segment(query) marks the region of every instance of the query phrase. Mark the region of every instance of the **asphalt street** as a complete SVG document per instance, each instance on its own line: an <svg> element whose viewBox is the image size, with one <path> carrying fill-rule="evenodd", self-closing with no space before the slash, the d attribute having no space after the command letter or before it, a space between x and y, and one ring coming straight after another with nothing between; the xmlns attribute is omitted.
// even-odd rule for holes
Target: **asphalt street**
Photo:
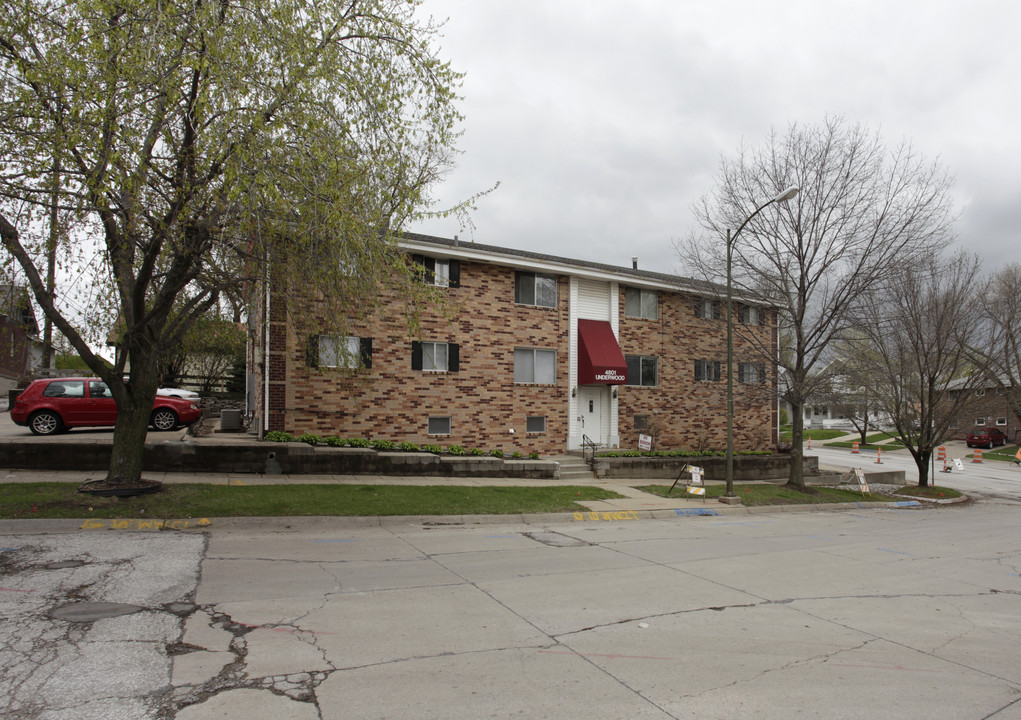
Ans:
<svg viewBox="0 0 1021 720"><path fill-rule="evenodd" d="M126 532L110 529L56 533L40 521L0 538L1 716L18 720L140 720L408 718L937 718L1021 720L1021 502L982 497L967 505L740 514L680 514L671 519L593 521L588 514L536 517L511 522L466 518L224 520L195 531ZM92 621L88 613L110 608L89 603L111 603L121 614Z"/></svg>

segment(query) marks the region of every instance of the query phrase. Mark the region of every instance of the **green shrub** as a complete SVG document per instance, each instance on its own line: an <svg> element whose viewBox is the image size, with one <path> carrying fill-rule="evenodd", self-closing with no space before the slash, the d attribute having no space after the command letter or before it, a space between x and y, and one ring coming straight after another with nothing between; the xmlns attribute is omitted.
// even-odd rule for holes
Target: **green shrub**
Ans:
<svg viewBox="0 0 1021 720"><path fill-rule="evenodd" d="M473 456L482 456L486 453L478 448L473 448L468 451L468 455Z"/></svg>
<svg viewBox="0 0 1021 720"><path fill-rule="evenodd" d="M371 446L378 451L393 451L397 449L397 443L393 441L383 440L378 439L371 441Z"/></svg>
<svg viewBox="0 0 1021 720"><path fill-rule="evenodd" d="M449 445L447 448L447 452L451 455L460 456L464 455L466 451L464 447L460 445Z"/></svg>
<svg viewBox="0 0 1021 720"><path fill-rule="evenodd" d="M321 441L321 437L316 434L307 433L299 436L295 439L296 441L314 446L318 445Z"/></svg>
<svg viewBox="0 0 1021 720"><path fill-rule="evenodd" d="M422 451L429 453L436 454L442 454L442 449L439 445L433 444L427 444L422 446Z"/></svg>
<svg viewBox="0 0 1021 720"><path fill-rule="evenodd" d="M538 460L539 458L539 453L537 452L531 452L529 455L529 459L534 460Z"/></svg>
<svg viewBox="0 0 1021 720"><path fill-rule="evenodd" d="M266 433L263 439L267 442L276 442L280 443L293 441L293 436L289 433L278 431L273 431Z"/></svg>
<svg viewBox="0 0 1021 720"><path fill-rule="evenodd" d="M523 456L521 452L519 451L514 451L511 456L514 459L521 459Z"/></svg>
<svg viewBox="0 0 1021 720"><path fill-rule="evenodd" d="M489 452L489 455L495 457L499 458L503 458L504 457L504 453L502 450L498 449L494 449Z"/></svg>
<svg viewBox="0 0 1021 720"><path fill-rule="evenodd" d="M355 448L368 448L372 445L367 439L361 438L351 438L346 441L348 446Z"/></svg>
<svg viewBox="0 0 1021 720"><path fill-rule="evenodd" d="M398 449L404 452L418 452L420 448L417 444L407 441L399 443Z"/></svg>
<svg viewBox="0 0 1021 720"><path fill-rule="evenodd" d="M344 439L337 436L328 436L323 438L323 442L328 446L333 447L347 447L348 441Z"/></svg>

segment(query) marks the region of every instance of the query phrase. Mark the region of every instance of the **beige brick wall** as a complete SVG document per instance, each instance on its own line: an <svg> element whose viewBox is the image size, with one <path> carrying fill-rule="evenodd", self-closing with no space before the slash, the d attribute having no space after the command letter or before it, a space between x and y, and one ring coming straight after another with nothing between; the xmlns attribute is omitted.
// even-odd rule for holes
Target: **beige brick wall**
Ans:
<svg viewBox="0 0 1021 720"><path fill-rule="evenodd" d="M353 372L307 366L305 337L296 336L280 313L275 313L271 325L269 430L438 444L547 454L563 452L567 447L569 300L569 277L558 277L558 307L551 309L515 305L513 268L462 261L460 287L443 289L455 308L452 322L436 312L425 312L419 339L460 344L460 371L436 373L411 370L411 342L406 325L400 319L379 320L352 329L351 334L373 338L372 369ZM660 319L653 321L624 317L624 289L620 288L620 344L625 353L654 355L659 358L659 386L655 388L620 387L620 423L622 446L637 447L633 415L654 413L661 428L660 447L723 447L725 435L725 383L695 383L692 364L696 358L725 361L725 323L694 318L692 297L660 292ZM753 398L740 384L736 385L737 447L771 448L772 400L764 397ZM514 348L538 348L558 351L555 385L519 385L514 383ZM429 416L450 416L451 436L430 436L427 432ZM546 433L527 435L527 416L546 416Z"/></svg>

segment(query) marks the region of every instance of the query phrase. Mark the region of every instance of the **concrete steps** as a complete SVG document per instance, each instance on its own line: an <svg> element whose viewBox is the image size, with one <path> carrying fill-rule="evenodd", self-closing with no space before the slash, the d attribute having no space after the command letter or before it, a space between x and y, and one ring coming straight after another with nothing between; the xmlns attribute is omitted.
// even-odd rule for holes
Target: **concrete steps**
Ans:
<svg viewBox="0 0 1021 720"><path fill-rule="evenodd" d="M593 472L583 458L577 455L563 454L551 458L560 464L560 479L569 482L579 481L590 482L596 479Z"/></svg>

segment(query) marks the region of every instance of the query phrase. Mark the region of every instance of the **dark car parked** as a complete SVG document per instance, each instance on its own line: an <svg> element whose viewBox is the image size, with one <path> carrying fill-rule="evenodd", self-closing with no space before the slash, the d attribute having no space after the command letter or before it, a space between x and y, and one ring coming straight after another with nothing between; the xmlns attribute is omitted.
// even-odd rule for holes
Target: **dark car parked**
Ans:
<svg viewBox="0 0 1021 720"><path fill-rule="evenodd" d="M36 380L18 396L11 410L11 419L15 424L28 427L36 435L51 435L73 427L99 426L114 426L117 418L117 406L107 385L96 378L52 378ZM189 400L158 395L154 402L149 424L156 430L172 430L181 425L188 425L198 420L202 414L201 407Z"/></svg>
<svg viewBox="0 0 1021 720"><path fill-rule="evenodd" d="M982 447L991 449L996 445L1005 445L1007 440L1005 433L994 427L976 428L966 435L966 443L969 448L974 447Z"/></svg>

